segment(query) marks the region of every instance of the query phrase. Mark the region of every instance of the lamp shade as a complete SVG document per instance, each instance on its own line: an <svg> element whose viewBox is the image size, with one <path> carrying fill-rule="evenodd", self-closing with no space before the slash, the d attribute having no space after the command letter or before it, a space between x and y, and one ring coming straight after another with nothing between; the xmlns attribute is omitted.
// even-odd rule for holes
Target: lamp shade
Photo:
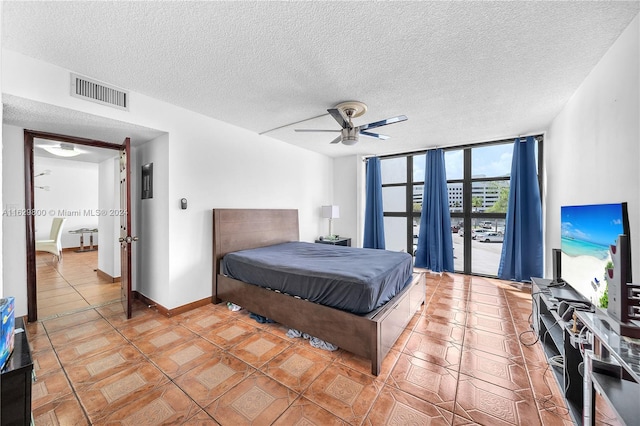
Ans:
<svg viewBox="0 0 640 426"><path fill-rule="evenodd" d="M335 205L325 205L327 206L322 206L322 217L331 219L335 218L339 218L339 206Z"/></svg>

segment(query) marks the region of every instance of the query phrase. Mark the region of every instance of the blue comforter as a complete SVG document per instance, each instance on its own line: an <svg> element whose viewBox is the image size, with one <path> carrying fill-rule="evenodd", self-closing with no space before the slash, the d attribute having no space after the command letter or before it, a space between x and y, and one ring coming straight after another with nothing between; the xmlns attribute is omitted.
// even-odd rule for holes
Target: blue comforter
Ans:
<svg viewBox="0 0 640 426"><path fill-rule="evenodd" d="M291 242L266 247L239 251L225 255L222 262L221 272L234 279L275 290L325 305L357 314L365 314L385 304L405 287L412 279L413 264L411 256L407 253L300 242Z"/></svg>

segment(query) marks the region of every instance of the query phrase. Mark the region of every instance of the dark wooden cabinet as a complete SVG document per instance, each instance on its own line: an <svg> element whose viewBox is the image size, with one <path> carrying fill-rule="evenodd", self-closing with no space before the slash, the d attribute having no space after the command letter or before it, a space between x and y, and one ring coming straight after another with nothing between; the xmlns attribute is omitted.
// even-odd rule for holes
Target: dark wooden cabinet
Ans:
<svg viewBox="0 0 640 426"><path fill-rule="evenodd" d="M32 373L33 369L33 363L25 330L15 334L14 347L13 353L9 358L1 373L0 384L1 389L0 402L0 422L1 426L18 425L22 426L31 424ZM24 323L22 318L16 318L15 323L15 329L24 329Z"/></svg>
<svg viewBox="0 0 640 426"><path fill-rule="evenodd" d="M316 240L315 239L315 243L329 244L334 245L347 246L351 247L351 238L347 238L327 239L326 238L321 240L320 239Z"/></svg>

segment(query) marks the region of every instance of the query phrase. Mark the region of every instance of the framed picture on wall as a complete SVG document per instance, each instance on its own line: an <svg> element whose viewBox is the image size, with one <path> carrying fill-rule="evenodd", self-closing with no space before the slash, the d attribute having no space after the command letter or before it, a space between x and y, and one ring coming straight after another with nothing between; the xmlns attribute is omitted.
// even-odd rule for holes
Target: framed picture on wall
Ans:
<svg viewBox="0 0 640 426"><path fill-rule="evenodd" d="M153 198L153 163L149 163L142 166L141 181L142 185L141 192L141 199L148 199Z"/></svg>

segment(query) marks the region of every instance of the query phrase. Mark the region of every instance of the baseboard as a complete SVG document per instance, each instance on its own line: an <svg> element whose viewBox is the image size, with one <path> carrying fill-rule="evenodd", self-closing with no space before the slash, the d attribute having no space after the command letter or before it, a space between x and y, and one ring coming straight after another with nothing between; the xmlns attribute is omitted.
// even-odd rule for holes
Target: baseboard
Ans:
<svg viewBox="0 0 640 426"><path fill-rule="evenodd" d="M99 278L106 280L112 283L120 282L121 281L121 277L114 277L99 269L97 269L96 272Z"/></svg>
<svg viewBox="0 0 640 426"><path fill-rule="evenodd" d="M149 298L136 291L133 290L134 298L141 301L150 307L155 308L158 312L164 316L168 317L172 317L180 314L212 303L210 297L181 306L176 308L170 309L166 308Z"/></svg>

